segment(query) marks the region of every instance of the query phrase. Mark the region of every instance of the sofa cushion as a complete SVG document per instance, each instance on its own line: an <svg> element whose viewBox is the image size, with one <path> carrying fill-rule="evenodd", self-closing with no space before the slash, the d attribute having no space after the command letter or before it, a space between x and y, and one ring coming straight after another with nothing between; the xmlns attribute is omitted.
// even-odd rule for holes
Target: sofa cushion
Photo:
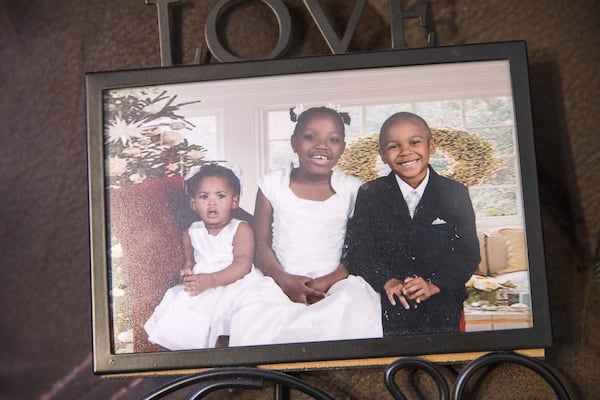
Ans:
<svg viewBox="0 0 600 400"><path fill-rule="evenodd" d="M528 271L528 265L525 232L521 229L503 228L498 231L505 238L507 254L507 262L506 267L496 272L496 275L520 271Z"/></svg>
<svg viewBox="0 0 600 400"><path fill-rule="evenodd" d="M499 230L493 230L487 234L486 243L487 265L487 275L492 276L496 275L501 270L507 267L508 255L506 244L506 240Z"/></svg>
<svg viewBox="0 0 600 400"><path fill-rule="evenodd" d="M479 243L479 247L481 260L476 271L476 274L486 276L488 275L488 270L487 249L486 251L487 245L487 235L483 232L477 231L477 235Z"/></svg>

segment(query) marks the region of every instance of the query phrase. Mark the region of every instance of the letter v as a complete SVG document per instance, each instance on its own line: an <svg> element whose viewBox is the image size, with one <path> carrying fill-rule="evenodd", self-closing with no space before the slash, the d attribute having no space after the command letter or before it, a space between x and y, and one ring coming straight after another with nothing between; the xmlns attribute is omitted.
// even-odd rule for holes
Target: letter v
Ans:
<svg viewBox="0 0 600 400"><path fill-rule="evenodd" d="M347 51L352 37L356 29L359 20L366 5L366 0L357 0L349 22L342 40L339 39L322 9L317 0L303 0L303 1L317 25L333 54L343 53Z"/></svg>

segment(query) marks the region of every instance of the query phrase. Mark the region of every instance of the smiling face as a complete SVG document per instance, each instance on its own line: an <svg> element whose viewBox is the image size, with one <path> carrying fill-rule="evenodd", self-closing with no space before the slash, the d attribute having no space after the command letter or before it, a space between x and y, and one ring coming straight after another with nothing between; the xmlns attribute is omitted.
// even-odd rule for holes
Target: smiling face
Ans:
<svg viewBox="0 0 600 400"><path fill-rule="evenodd" d="M301 171L312 175L320 175L329 174L333 168L337 163L345 148L345 137L343 124L340 119L328 114L323 113L319 113L312 116L305 123L302 129L298 130L291 138L291 144L294 151L298 156Z"/></svg>
<svg viewBox="0 0 600 400"><path fill-rule="evenodd" d="M425 125L413 119L403 119L395 122L388 126L386 132L380 136L380 154L382 159L394 172L398 176L413 188L417 187L423 180L427 173L429 156L435 152L435 146L433 140L429 131Z"/></svg>
<svg viewBox="0 0 600 400"><path fill-rule="evenodd" d="M199 182L191 199L191 203L192 209L200 216L210 234L217 234L222 228L228 224L232 217L232 211L238 207L239 196L235 195L233 189L226 178L217 176L206 176Z"/></svg>

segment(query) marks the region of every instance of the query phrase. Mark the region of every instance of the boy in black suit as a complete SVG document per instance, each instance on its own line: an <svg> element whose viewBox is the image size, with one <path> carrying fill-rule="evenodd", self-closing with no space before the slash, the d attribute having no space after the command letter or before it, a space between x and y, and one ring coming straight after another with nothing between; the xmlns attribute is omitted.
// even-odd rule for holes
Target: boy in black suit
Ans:
<svg viewBox="0 0 600 400"><path fill-rule="evenodd" d="M438 175L429 165L429 156L435 152L435 146L429 126L420 116L402 111L389 117L382 126L379 138L381 159L393 170L390 174L363 185L358 195L354 215L348 226L345 259L351 273L363 276L381 295L384 336L395 335L459 332L464 300L466 296L465 283L476 269L480 259L474 212L467 189L463 184ZM414 212L409 208L413 194L417 197Z"/></svg>

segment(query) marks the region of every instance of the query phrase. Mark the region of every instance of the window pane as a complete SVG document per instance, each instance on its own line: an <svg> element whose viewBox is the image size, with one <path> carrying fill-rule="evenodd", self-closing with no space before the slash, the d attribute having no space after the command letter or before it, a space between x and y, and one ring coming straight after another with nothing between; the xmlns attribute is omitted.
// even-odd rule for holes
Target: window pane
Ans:
<svg viewBox="0 0 600 400"><path fill-rule="evenodd" d="M382 124L388 117L397 112L404 111L412 111L412 107L410 103L400 103L396 104L388 104L380 105L366 106L366 128L368 133L378 133Z"/></svg>
<svg viewBox="0 0 600 400"><path fill-rule="evenodd" d="M518 215L516 204L516 187L503 188L473 187L469 189L473 205L475 212L478 217L509 216L514 216Z"/></svg>
<svg viewBox="0 0 600 400"><path fill-rule="evenodd" d="M465 100L465 118L467 127L474 126L507 125L513 125L513 117L512 98L508 97L495 97L483 99L481 98L471 99Z"/></svg>
<svg viewBox="0 0 600 400"><path fill-rule="evenodd" d="M516 164L514 155L509 157L502 157L502 167L498 170L490 177L484 180L481 184L481 186L486 185L492 185L496 186L503 185L516 185Z"/></svg>
<svg viewBox="0 0 600 400"><path fill-rule="evenodd" d="M448 127L459 128L463 127L463 122L461 106L459 101L438 101L434 102L423 102L415 104L415 113L419 115L426 120L429 126L433 128L437 127L438 128Z"/></svg>
<svg viewBox="0 0 600 400"><path fill-rule="evenodd" d="M350 125L346 125L345 127L346 143L364 134L363 129L362 107L358 106L356 107L344 107L339 111L346 112L350 115L351 121Z"/></svg>
<svg viewBox="0 0 600 400"><path fill-rule="evenodd" d="M217 130L218 130L218 115L204 115L202 116L195 116L186 118L195 126L190 130L184 130L182 134L189 144L194 144L202 146L206 150L205 157L206 160L217 160L223 157L219 150Z"/></svg>
<svg viewBox="0 0 600 400"><path fill-rule="evenodd" d="M267 111L267 130L268 140L286 140L290 138L293 133L295 123L291 122L289 110L282 110L280 111Z"/></svg>
<svg viewBox="0 0 600 400"><path fill-rule="evenodd" d="M447 175L452 169L453 164L454 166L454 161L443 153L438 148L435 153L430 156L429 162L430 164L438 174Z"/></svg>
<svg viewBox="0 0 600 400"><path fill-rule="evenodd" d="M287 167L291 162L296 160L296 157L291 148L289 140L283 141L274 141L270 142L269 150L270 152L270 169L274 169L283 168Z"/></svg>
<svg viewBox="0 0 600 400"><path fill-rule="evenodd" d="M479 134L482 137L492 142L495 148L497 155L514 155L515 151L514 136L512 126L510 127L479 128L477 128L475 133Z"/></svg>

